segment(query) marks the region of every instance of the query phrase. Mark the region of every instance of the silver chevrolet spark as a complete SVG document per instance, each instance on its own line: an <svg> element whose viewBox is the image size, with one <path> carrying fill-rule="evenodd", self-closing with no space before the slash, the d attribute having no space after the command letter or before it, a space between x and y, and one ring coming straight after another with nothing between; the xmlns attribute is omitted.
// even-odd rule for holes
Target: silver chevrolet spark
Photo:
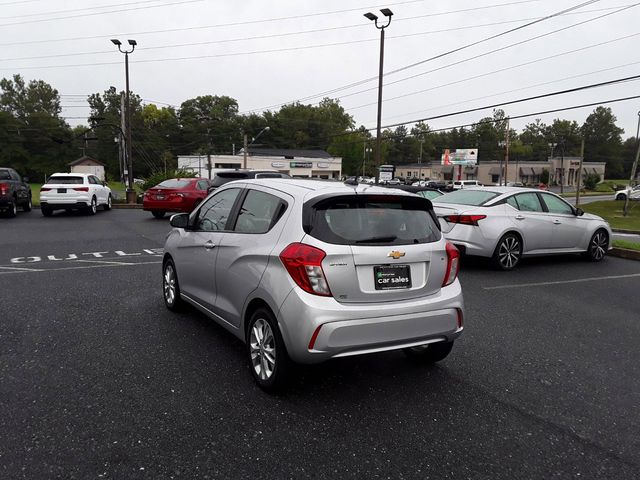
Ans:
<svg viewBox="0 0 640 480"><path fill-rule="evenodd" d="M459 255L457 249L443 238L430 201L408 193L365 185L348 185L336 182L270 179L232 182L215 191L190 214L177 214L170 219L173 229L167 237L163 262L163 292L166 306L173 311L186 302L200 310L245 342L253 376L262 389L273 390L284 385L291 362L314 363L333 358L401 349L412 359L428 363L445 359L463 328L463 297L458 279Z"/></svg>

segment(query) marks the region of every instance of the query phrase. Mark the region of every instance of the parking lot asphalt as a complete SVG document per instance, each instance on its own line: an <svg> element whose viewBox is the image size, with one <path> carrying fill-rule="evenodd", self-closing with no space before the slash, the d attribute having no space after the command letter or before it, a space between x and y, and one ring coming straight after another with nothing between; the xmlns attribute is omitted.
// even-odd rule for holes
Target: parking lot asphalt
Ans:
<svg viewBox="0 0 640 480"><path fill-rule="evenodd" d="M343 359L300 369L290 390L276 397L265 394L253 383L241 343L193 309L177 314L165 310L161 295L161 250L169 223L137 210L116 210L92 216L60 213L46 219L34 212L0 222L0 479L80 478L242 478L601 479L640 478L640 307L640 263L611 257L596 265L574 256L525 260L516 271L505 273L490 270L485 262L463 259L461 278L467 308L465 332L448 358L433 368L414 365L398 352Z"/></svg>

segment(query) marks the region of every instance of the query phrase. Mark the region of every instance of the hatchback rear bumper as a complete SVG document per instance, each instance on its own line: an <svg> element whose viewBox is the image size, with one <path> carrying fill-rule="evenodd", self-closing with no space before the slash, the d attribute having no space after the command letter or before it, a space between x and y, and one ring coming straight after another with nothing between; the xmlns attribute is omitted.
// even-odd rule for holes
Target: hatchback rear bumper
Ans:
<svg viewBox="0 0 640 480"><path fill-rule="evenodd" d="M310 295L298 288L294 288L280 309L278 317L280 328L290 357L298 363L317 363L332 358L372 353L409 347L440 341L452 341L461 335L463 328L461 324L464 308L460 284L456 281L451 285L442 289L436 294L407 301L371 304L351 304L339 303L334 298Z"/></svg>

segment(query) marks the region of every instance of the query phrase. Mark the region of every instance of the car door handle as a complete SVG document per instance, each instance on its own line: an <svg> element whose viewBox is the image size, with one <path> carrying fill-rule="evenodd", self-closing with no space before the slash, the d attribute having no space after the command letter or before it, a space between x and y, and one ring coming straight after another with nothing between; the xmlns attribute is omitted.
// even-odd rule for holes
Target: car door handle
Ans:
<svg viewBox="0 0 640 480"><path fill-rule="evenodd" d="M525 220L526 217L522 215L516 215L514 218L517 220Z"/></svg>
<svg viewBox="0 0 640 480"><path fill-rule="evenodd" d="M216 245L210 240L204 244L204 248L208 250L210 250L216 247Z"/></svg>

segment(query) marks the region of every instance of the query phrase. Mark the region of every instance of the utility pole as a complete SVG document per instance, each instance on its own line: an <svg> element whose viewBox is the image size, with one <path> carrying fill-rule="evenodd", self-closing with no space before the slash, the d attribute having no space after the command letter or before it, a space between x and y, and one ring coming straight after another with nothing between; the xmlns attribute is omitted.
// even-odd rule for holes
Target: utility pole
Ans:
<svg viewBox="0 0 640 480"><path fill-rule="evenodd" d="M243 169L247 169L247 161L248 151L247 153L248 147L248 137L246 133L244 133L243 136Z"/></svg>
<svg viewBox="0 0 640 480"><path fill-rule="evenodd" d="M583 162L584 154L585 140L583 136L581 143L580 163L579 164L577 183L576 194L576 207L579 207L580 199L580 194L582 174Z"/></svg>
<svg viewBox="0 0 640 480"><path fill-rule="evenodd" d="M637 146L635 159L632 168L630 178L629 186L632 188L636 180L636 173L640 156L640 110L638 113L638 124L636 136L636 140ZM625 197L625 203L623 211L623 215L626 216L628 215L629 205L629 198L632 191L628 191Z"/></svg>
<svg viewBox="0 0 640 480"><path fill-rule="evenodd" d="M505 137L505 165L504 169L505 175L505 186L507 185L508 181L508 171L509 153L510 135L509 137L510 125L510 120L508 116L507 119Z"/></svg>
<svg viewBox="0 0 640 480"><path fill-rule="evenodd" d="M561 165L560 180L561 194L565 193L564 192L564 161L565 145L565 141L563 137L561 140Z"/></svg>

